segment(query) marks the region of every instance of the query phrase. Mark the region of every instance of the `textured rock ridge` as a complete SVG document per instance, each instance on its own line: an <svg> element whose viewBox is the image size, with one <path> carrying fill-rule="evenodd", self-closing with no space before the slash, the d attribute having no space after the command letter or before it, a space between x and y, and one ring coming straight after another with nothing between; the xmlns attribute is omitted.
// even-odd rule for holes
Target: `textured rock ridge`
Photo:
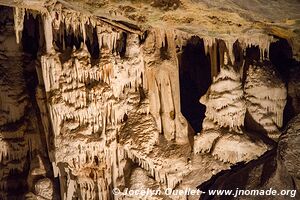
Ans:
<svg viewBox="0 0 300 200"><path fill-rule="evenodd" d="M211 86L205 96L201 97L200 101L207 107L203 124L203 130L199 135L195 136L194 147L194 153L210 153L217 158L226 162L235 163L243 161L249 161L263 154L268 148L262 141L252 142L243 129L246 110L246 102L242 86L242 82L240 74L234 70L233 66L227 65L221 67L220 73L215 77Z"/></svg>
<svg viewBox="0 0 300 200"><path fill-rule="evenodd" d="M247 107L250 114L254 121L264 128L268 134L272 138L278 138L280 134L278 128L281 128L283 124L283 114L284 108L286 104L287 94L287 90L284 83L278 76L275 71L273 67L269 65L265 65L262 67L250 65L247 76L245 86L245 90L247 102Z"/></svg>
<svg viewBox="0 0 300 200"><path fill-rule="evenodd" d="M289 122L285 131L279 139L278 148L269 152L257 160L250 162L239 170L228 172L220 176L205 189L231 189L235 190L236 188L250 190L267 190L271 188L279 192L282 190L289 190L290 194L281 195L277 193L276 197L267 195L259 196L248 196L244 195L238 196L234 199L282 199L295 199L299 198L299 165L298 161L299 151L299 114ZM222 196L210 196L206 194L200 199L222 199ZM204 183L201 187L206 187ZM240 177L246 177L243 179Z"/></svg>

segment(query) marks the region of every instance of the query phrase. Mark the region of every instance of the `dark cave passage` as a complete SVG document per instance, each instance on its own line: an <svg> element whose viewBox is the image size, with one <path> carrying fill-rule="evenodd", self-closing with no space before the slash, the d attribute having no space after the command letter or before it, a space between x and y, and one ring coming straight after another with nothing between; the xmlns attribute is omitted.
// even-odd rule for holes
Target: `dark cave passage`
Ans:
<svg viewBox="0 0 300 200"><path fill-rule="evenodd" d="M278 38L278 41L271 43L269 51L269 58L272 63L276 68L280 74L282 79L287 83L288 79L288 76L290 68L293 67L294 62L293 57L292 49L287 40L285 39Z"/></svg>
<svg viewBox="0 0 300 200"><path fill-rule="evenodd" d="M38 80L42 75L38 75L38 68L41 68L40 58L41 54L45 52L44 36L43 32L44 32L42 24L42 16L38 15L34 18L31 13L26 13L24 20L24 28L22 34L22 38L21 42L23 54L23 76L25 81L26 87L26 92L28 93L30 100L30 106L29 111L33 117L36 124L35 131L39 133L39 136L42 144L42 148L38 150L40 152L33 152L34 156L42 154L41 158L43 162L47 169L46 176L49 177L53 177L53 172L51 167L50 159L48 153L49 152L48 147L52 148L54 144L53 137L50 137L52 133L46 133L44 128L42 116L43 114L40 109L37 98L37 89L43 85L42 80ZM47 114L49 118L50 117L48 112ZM58 184L57 179L55 184ZM49 138L46 138L48 134ZM47 139L48 141L49 144L47 144Z"/></svg>
<svg viewBox="0 0 300 200"><path fill-rule="evenodd" d="M287 89L290 81L291 71L300 67L299 62L294 59L293 56L292 48L286 39L276 37L277 41L270 44L269 53L269 59L261 60L260 54L260 50L259 46L251 46L246 48L245 61L244 68L243 83L244 83L249 65L255 64L256 65L270 65L274 66L276 74L283 80L285 84ZM294 109L292 104L293 98L288 93L287 100L283 116L283 123L282 130L286 126L287 122L294 117L297 113Z"/></svg>
<svg viewBox="0 0 300 200"><path fill-rule="evenodd" d="M261 60L260 51L260 47L258 46L251 46L246 48L245 61L245 73L247 70L249 65L256 64L260 65L261 64L266 64L271 63L275 68L279 74L281 79L286 83L288 83L288 79L290 68L295 67L298 63L293 57L292 49L286 39L278 38L277 39L279 40L270 44L269 53L269 58L267 59ZM266 56L266 52L264 52L265 54Z"/></svg>
<svg viewBox="0 0 300 200"><path fill-rule="evenodd" d="M277 37L278 41L271 43L269 51L269 57L271 62L274 66L284 82L285 82L287 89L290 81L290 77L293 70L297 72L298 72L300 67L300 63L293 58L293 55L292 48L286 39L278 38ZM288 122L289 121L295 116L299 113L294 109L293 105L293 101L297 101L298 100L290 96L290 92L288 92L287 101L284 111L283 118L283 127L285 127Z"/></svg>
<svg viewBox="0 0 300 200"><path fill-rule="evenodd" d="M99 45L98 41L96 28L95 28L90 25L85 27L87 30L88 28L91 33L91 38L89 37L88 36L86 42L85 40L89 53L90 51L92 65L93 63L97 63L100 57L100 52Z"/></svg>
<svg viewBox="0 0 300 200"><path fill-rule="evenodd" d="M195 132L200 132L202 129L202 123L204 119L206 107L199 102L200 97L204 95L209 87L211 83L211 75L210 62L209 57L205 55L204 45L203 40L198 37L192 37L185 46L179 60L179 69L180 87L181 109L182 113L188 121Z"/></svg>
<svg viewBox="0 0 300 200"><path fill-rule="evenodd" d="M117 41L116 48L117 53L119 54L121 58L124 58L125 57L126 49L127 38L127 34L126 32L122 32L121 36L120 37Z"/></svg>
<svg viewBox="0 0 300 200"><path fill-rule="evenodd" d="M251 46L253 45L249 46L245 49L245 54L244 58L243 58L245 62L244 65L243 73L242 78L242 84L244 84L246 79L246 75L250 65L252 65L260 60L260 50L258 46Z"/></svg>
<svg viewBox="0 0 300 200"><path fill-rule="evenodd" d="M37 69L40 67L40 56L44 51L43 43L44 39L43 30L41 30L42 24L42 16L39 14L33 16L28 9L24 17L23 26L20 43L16 43L14 28L13 8L0 6L0 35L1 39L0 44L1 51L0 64L0 80L6 80L10 88L5 90L5 85L1 85L4 89L1 94L0 102L7 96L12 96L12 102L17 108L23 109L19 104L24 106L24 112L19 115L21 116L17 121L13 121L0 126L0 132L4 129L12 136L2 139L9 144L7 150L12 156L3 157L0 166L5 172L0 178L0 185L9 185L5 188L0 188L0 199L5 199L5 195L9 199L23 199L25 193L32 189L31 184L41 178L41 175L31 175L33 161L39 156L46 168L46 177L53 177L53 173L49 159L48 154L46 138L44 128L42 123L41 114L36 97L36 90L39 84ZM32 137L38 143L42 143L41 147L37 149L32 149ZM19 135L15 133L21 131L24 126L24 135ZM0 106L1 113L3 107L10 104L4 101L4 104ZM9 115L14 117L15 113L8 110ZM2 132L0 137L5 136ZM15 148L10 148L11 145Z"/></svg>
<svg viewBox="0 0 300 200"><path fill-rule="evenodd" d="M165 44L160 48L160 58L163 60L168 60L170 57L168 49L168 43L166 35L164 39L165 40Z"/></svg>
<svg viewBox="0 0 300 200"><path fill-rule="evenodd" d="M24 23L24 28L22 34L22 45L24 53L31 55L33 58L37 58L37 54L39 49L39 42L40 35L39 24L41 21L42 20L40 15L39 15L34 18L31 14L27 14L27 16L25 16Z"/></svg>
<svg viewBox="0 0 300 200"><path fill-rule="evenodd" d="M23 194L26 192L28 185L26 181L30 166L29 158L29 152L27 152L24 143L24 138L20 137L14 137L14 133L19 130L26 121L24 116L28 113L24 109L24 114L21 106L15 105L20 110L22 110L18 116L18 112L14 115L11 114L11 109L6 109L7 103L4 98L14 97L21 94L22 87L17 83L21 82L23 74L21 74L23 57L20 46L16 42L14 27L13 9L9 7L0 6L0 82L0 138L1 142L0 163L0 199L22 199ZM15 154L17 151L22 152L19 156L14 157L8 155ZM21 105L26 97L22 99L18 98L19 101L14 101ZM15 120L6 120L6 116L16 117ZM7 81L9 88L4 85L4 81ZM7 155L3 154L3 148L6 149ZM8 113L3 118L2 113ZM23 158L23 162L19 161ZM7 131L6 135L4 131Z"/></svg>
<svg viewBox="0 0 300 200"><path fill-rule="evenodd" d="M38 85L38 77L36 69L38 53L40 49L40 40L39 38L44 36L40 36L40 28L39 24L41 23L41 16L39 15L34 18L31 14L26 14L29 16L25 16L24 23L24 28L22 32L22 41L21 39L22 50L24 54L23 57L23 72L26 84L27 91L30 97L31 101L31 102L35 102L35 91Z"/></svg>

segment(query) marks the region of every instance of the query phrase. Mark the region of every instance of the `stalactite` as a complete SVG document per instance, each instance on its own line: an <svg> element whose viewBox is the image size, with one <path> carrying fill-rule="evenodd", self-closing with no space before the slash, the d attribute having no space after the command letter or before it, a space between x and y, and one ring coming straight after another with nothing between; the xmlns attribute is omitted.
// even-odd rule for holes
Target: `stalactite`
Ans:
<svg viewBox="0 0 300 200"><path fill-rule="evenodd" d="M102 174L96 173L95 184L91 184L82 179L76 182L79 186L79 193L74 191L72 181L61 185L65 198L70 198L77 193L76 195L86 198L93 198L97 195L95 191L96 187L101 194L99 198L107 199L110 194L108 185L116 185L123 175L121 161L116 154L115 136L116 133L111 132L112 129L119 130L124 116L130 110L140 101L138 89L143 83L144 65L137 35L130 35L127 37L126 56L131 59L123 60L115 53L118 40L120 36L120 32L112 29L111 27L94 23L97 28L99 46L102 56L99 63L95 65L91 65L91 56L84 42L79 49L73 49L71 56L68 60L61 63L59 59L60 54L56 52L48 45L49 50L47 55L42 56L41 63L43 78L47 94L49 105L49 109L55 141L55 145L59 145L63 149L55 151L55 160L54 167L60 162L67 162L71 167L72 174L78 177L84 177L84 169L94 166L95 161L93 157L97 157L98 161L102 159L101 163L105 165L105 169ZM77 14L56 13L58 16L57 21L49 22L49 26L54 23L53 30L59 30L56 34L61 35L57 38L63 38L59 29L71 29L74 33L75 37L82 37L84 41L91 40L85 28L88 22L87 18L71 21ZM64 157L65 149L72 149L59 138L64 137L66 131L72 135L73 130L77 130L76 135L80 134L82 138L89 137L98 138L99 142L84 141L79 144L79 152L68 157ZM59 169L60 177L70 173L65 170ZM104 142L109 140L113 143L108 146ZM77 143L77 141L69 141L69 143ZM52 44L48 38L48 43ZM114 154L114 158L109 156Z"/></svg>
<svg viewBox="0 0 300 200"><path fill-rule="evenodd" d="M217 54L217 44L215 41L209 49L210 58L211 68L211 73L212 81L214 77L217 76L218 72Z"/></svg>
<svg viewBox="0 0 300 200"><path fill-rule="evenodd" d="M163 132L166 137L170 140L175 138L178 143L187 143L187 124L180 111L179 89L177 51L181 49L185 42L186 35L178 31L171 30L165 31L159 28L155 28L148 36L153 38L150 43L145 45L144 52L151 52L151 55L147 55L144 59L146 62L145 68L149 67L148 71L145 71L145 85L151 92L149 93L150 107L150 113L154 116L159 130ZM170 77L173 81L168 84L163 77ZM156 61L154 56L152 55L161 56L161 61ZM163 108L163 103L165 107L166 102L172 102L167 107ZM153 67L157 65L162 67ZM169 95L164 95L166 93Z"/></svg>
<svg viewBox="0 0 300 200"><path fill-rule="evenodd" d="M109 27L104 25L101 25L97 26L97 32L99 44L100 51L103 47L109 48L107 49L111 52L113 52L116 50L117 42L117 41L120 37L120 33L119 32L115 32Z"/></svg>
<svg viewBox="0 0 300 200"><path fill-rule="evenodd" d="M234 65L235 60L234 51L233 53L233 48L234 42L237 40L235 39L229 39L231 40L226 40L225 43L226 45L227 59L229 59L229 60L232 65Z"/></svg>
<svg viewBox="0 0 300 200"><path fill-rule="evenodd" d="M260 54L261 60L267 60L269 56L269 49L271 42L273 42L276 40L272 37L274 36L271 36L263 34L259 34L257 33L255 37L240 36L239 38L238 38L242 45L244 50L247 46L251 46L251 45L255 46L259 46L260 50ZM266 58L265 55L265 51L266 53Z"/></svg>
<svg viewBox="0 0 300 200"><path fill-rule="evenodd" d="M269 51L270 43L274 41L274 39L272 36L268 36L264 34L257 34L257 37L240 36L238 39L244 49L248 46L254 45L255 46L259 46L260 50L260 54L261 60L267 60L269 56ZM202 36L203 38L205 53L210 55L211 63L212 78L217 75L218 71L217 60L217 54L216 49L217 39L210 37ZM223 59L223 55L226 51L227 52L229 60L233 65L235 61L234 51L233 53L233 46L235 42L237 39L235 38L222 38L218 40L219 42L219 50L221 66L222 64L224 57Z"/></svg>
<svg viewBox="0 0 300 200"><path fill-rule="evenodd" d="M209 49L213 46L215 39L211 37L203 37L204 46L205 50L205 54L207 55L209 53Z"/></svg>
<svg viewBox="0 0 300 200"><path fill-rule="evenodd" d="M44 15L44 31L46 47L46 51L49 53L52 53L53 51L53 40L52 19L50 15L49 14L45 14L47 15Z"/></svg>
<svg viewBox="0 0 300 200"><path fill-rule="evenodd" d="M14 23L16 38L16 42L19 44L22 38L22 34L24 21L25 13L25 9L23 8L15 7L14 10Z"/></svg>
<svg viewBox="0 0 300 200"><path fill-rule="evenodd" d="M153 37L149 44L139 34L129 32L119 27L102 22L107 20L62 8L61 3L55 3L47 12L43 13L43 21L46 49L46 53L41 58L41 68L38 72L39 84L36 95L48 144L50 147L49 135L53 130L53 148L49 154L55 176L59 176L62 195L62 199L80 198L85 199L110 199L112 187L124 186L124 169L127 161L131 161L150 173L152 178L166 187L175 188L182 181L184 176L191 173L191 164L184 158L173 156L169 144L176 147L179 154L186 155L183 149L190 147L188 143L188 125L180 110L179 82L177 53L181 51L187 40L192 35L178 30L166 30L162 28L154 28L148 37ZM240 129L243 125L246 108L243 93L240 74L233 70L234 57L233 46L235 39L221 38L224 45L218 49L219 41L216 37L203 36L205 53L210 55L211 63L211 73L214 81L203 102L207 107L206 117L203 126L207 134L206 139L196 136L194 148L195 153L212 151L212 155L225 162L235 163L256 158L268 148L259 142L252 145L249 139L238 134L230 135L232 133L243 133ZM0 162L6 159L20 159L40 148L41 144L36 138L37 133L28 134L23 130L29 128L25 126L20 128L15 132L0 132L1 138L24 138L23 148L8 152L7 142L0 141ZM266 92L263 97L259 96L261 104L269 112L273 112L272 119L277 125L282 125L282 108L285 103L282 88ZM28 104L26 95L16 99L3 97L3 92L11 88L0 87L1 107L3 103L11 114L18 117L7 117L7 121L15 121L24 115L22 107ZM271 37L262 36L257 38L240 37L243 45L254 44L261 48L261 59L265 61L264 52L268 53ZM16 8L14 13L16 37L18 44L23 29L24 9ZM95 63L88 46L99 42L100 59ZM120 55L117 47L124 31L126 32L124 55ZM48 199L47 188L37 185L38 195ZM74 49L69 57L64 54L70 46ZM20 104L17 108L7 105L18 100ZM96 29L97 41L96 41L89 25ZM230 133L221 133L220 130L229 127ZM74 40L66 48L68 36ZM268 106L274 99L278 100L277 105ZM159 133L163 133L168 142L159 137ZM0 181L0 189L9 187ZM218 58L222 67L219 74ZM43 180L50 186L51 181ZM220 148L226 145L230 144L228 148ZM221 56L217 58L219 49ZM248 101L253 101L249 95ZM212 142L216 146L210 146Z"/></svg>
<svg viewBox="0 0 300 200"><path fill-rule="evenodd" d="M52 55L54 56L42 56L41 59L42 70L44 83L46 92L51 92L49 91L54 90L59 88L58 78L58 74L62 73L61 72L61 65L59 59L57 55ZM49 47L50 49L52 48L50 47Z"/></svg>

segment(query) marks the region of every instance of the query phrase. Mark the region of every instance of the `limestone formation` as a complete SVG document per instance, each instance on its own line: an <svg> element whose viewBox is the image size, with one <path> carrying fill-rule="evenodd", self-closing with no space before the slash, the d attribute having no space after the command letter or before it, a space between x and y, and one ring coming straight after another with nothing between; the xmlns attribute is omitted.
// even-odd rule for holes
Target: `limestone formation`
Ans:
<svg viewBox="0 0 300 200"><path fill-rule="evenodd" d="M294 68L290 70L290 78L287 89L288 90L288 94L291 98L292 104L292 112L295 113L299 113L300 111L300 96L299 98L300 90L299 92L300 84L300 74L298 73L299 69L299 66L298 68Z"/></svg>
<svg viewBox="0 0 300 200"><path fill-rule="evenodd" d="M286 102L287 96L287 90L282 80L277 76L276 72L272 66L268 65L260 66L250 65L247 76L245 86L245 90L247 102L247 108L250 115L254 120L258 124L266 131L271 138L279 138L279 132L278 128L281 128L283 124L283 113Z"/></svg>
<svg viewBox="0 0 300 200"><path fill-rule="evenodd" d="M112 193L116 188L121 192L140 189L179 190L195 189L202 183L215 179L214 175L237 164L256 162L268 155L268 150L275 151L277 140L288 120L299 112L299 50L298 11L299 3L287 1L283 9L290 11L288 15L278 12L278 19L271 14L253 15L252 12L265 11L265 7L260 2L244 4L240 2L224 1L227 7L222 2L198 1L126 1L24 0L16 1L0 0L0 199L46 199L50 200L89 199L111 200L116 199L198 199L200 195L170 195L162 194L140 197ZM278 155L278 174L285 170L299 187L298 163L294 161L297 156L297 131L300 122L297 117L287 128L286 135L280 137ZM195 105L185 106L200 113L200 117L188 116L183 110L186 98L196 99ZM287 76L282 76L282 63L272 58L274 49L291 55L283 58ZM288 48L279 49L273 46L278 41L286 41ZM200 133L192 126L196 123L186 119L196 120L201 128ZM272 12L279 7L274 1L270 6ZM185 97L182 85L190 90ZM183 79L183 70L190 72ZM207 80L199 81L199 77Z"/></svg>
<svg viewBox="0 0 300 200"><path fill-rule="evenodd" d="M200 102L206 106L206 117L204 121L204 129L210 129L211 124L207 121L211 121L216 124L214 127L222 127L227 128L234 131L239 132L241 127L244 125L244 121L246 110L246 106L244 97L244 93L242 87L241 79L240 74L234 71L233 66L226 65L221 68L220 73L215 77L212 84L207 92L206 96L201 97Z"/></svg>
<svg viewBox="0 0 300 200"><path fill-rule="evenodd" d="M299 144L299 134L300 128L299 124L300 116L299 113L294 119L290 121L287 127L286 132L282 135L278 144L278 156L277 158L285 167L286 172L292 177L294 184L295 182L295 186L299 191L300 185L299 167L300 165L299 160L300 152L298 142Z"/></svg>
<svg viewBox="0 0 300 200"><path fill-rule="evenodd" d="M299 147L299 115L289 122L286 130L279 139L278 148L269 152L257 160L252 161L238 170L228 171L224 173L211 183L206 183L199 187L208 189L212 188L217 189L232 189L235 191L237 187L240 189L254 190L259 191L263 190L266 191L271 189L276 191L276 199L299 199ZM235 199L241 199L245 200L256 199L274 199L274 196L265 194L265 195L256 196L250 195L237 195ZM222 199L221 197L205 195L204 194L201 199ZM241 179L241 177L245 177L245 179ZM284 193L280 193L283 189Z"/></svg>
<svg viewBox="0 0 300 200"><path fill-rule="evenodd" d="M203 130L199 135L195 136L194 147L194 153L210 153L218 159L222 160L225 162L235 163L245 161L249 161L263 154L269 147L262 142L257 140L254 144L251 140L242 130L244 123L246 108L246 104L240 74L233 69L233 66L227 65L221 67L220 73L215 77L211 86L207 92L207 94L200 98L200 102L206 106L206 116L203 123Z"/></svg>

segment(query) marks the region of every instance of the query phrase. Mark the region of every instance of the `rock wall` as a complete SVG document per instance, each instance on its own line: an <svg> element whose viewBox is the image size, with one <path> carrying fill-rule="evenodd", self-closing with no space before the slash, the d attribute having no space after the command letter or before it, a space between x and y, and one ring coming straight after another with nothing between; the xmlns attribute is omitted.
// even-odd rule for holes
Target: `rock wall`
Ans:
<svg viewBox="0 0 300 200"><path fill-rule="evenodd" d="M257 160L252 161L238 170L227 171L214 180L213 183L205 183L201 185L201 189L231 189L235 191L237 187L238 189L251 190L258 190L256 191L264 190L266 191L272 189L277 191L276 196L264 195L257 196L249 195L238 195L235 197L226 196L230 199L295 199L299 198L299 165L298 161L299 151L299 114L288 123L287 128L279 139L278 148L269 152ZM223 199L223 196L210 196L206 194L200 199ZM280 194L281 190L290 191L285 193Z"/></svg>
<svg viewBox="0 0 300 200"><path fill-rule="evenodd" d="M0 137L0 163L1 168L0 173L0 199L18 199L22 198L28 189L34 189L34 184L39 178L43 177L52 184L50 179L46 178L52 174L49 170L47 150L42 145L42 138L43 130L39 125L39 112L36 111L36 104L31 98L29 94L28 82L25 78L24 74L34 66L33 58L24 52L21 45L16 43L16 39L13 23L12 8L5 8L1 7L1 11L3 15L1 19L1 39L0 44L1 48L0 69L1 73L0 86ZM51 190L51 184L47 189Z"/></svg>

